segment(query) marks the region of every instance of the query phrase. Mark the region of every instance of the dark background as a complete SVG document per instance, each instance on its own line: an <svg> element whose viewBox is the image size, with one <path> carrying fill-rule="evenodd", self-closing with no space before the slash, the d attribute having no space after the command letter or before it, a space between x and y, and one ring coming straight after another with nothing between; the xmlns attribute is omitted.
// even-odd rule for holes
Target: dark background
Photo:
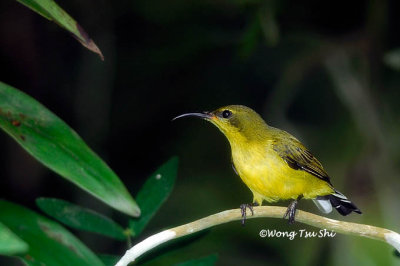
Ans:
<svg viewBox="0 0 400 266"><path fill-rule="evenodd" d="M82 25L103 52L105 61L85 49L65 31L15 1L0 1L0 80L23 91L42 103L70 125L114 170L134 196L147 177L160 165L173 155L181 157L176 186L169 199L145 231L143 237L172 226L183 224L226 209L236 208L242 203L252 202L252 194L231 169L229 144L219 131L208 123L193 118L170 122L174 116L191 111L212 110L228 104L243 104L255 109L271 125L287 130L296 136L317 156L331 176L334 185L356 203L363 212L362 216L354 214L344 218L333 212L328 217L380 226L399 231L399 199L400 120L399 109L400 61L399 2L386 0L354 1L259 1L255 0L209 1L178 0L124 1L67 1L58 3ZM172 247L160 250L156 256L146 256L140 261L154 265L175 263L215 253L219 254L218 265L336 265L374 264L389 265L399 262L388 245L376 241L343 235L321 239L268 239L258 237L260 229L297 230L318 230L298 223L292 226L279 219L258 219L248 221L244 228L239 222L216 227L192 241L177 241ZM97 210L126 225L126 217L117 213L42 166L5 134L0 133L0 197L35 209L34 200L41 196L62 198ZM98 236L75 232L96 252L122 255L126 246ZM302 201L299 208L319 213L310 201Z"/></svg>

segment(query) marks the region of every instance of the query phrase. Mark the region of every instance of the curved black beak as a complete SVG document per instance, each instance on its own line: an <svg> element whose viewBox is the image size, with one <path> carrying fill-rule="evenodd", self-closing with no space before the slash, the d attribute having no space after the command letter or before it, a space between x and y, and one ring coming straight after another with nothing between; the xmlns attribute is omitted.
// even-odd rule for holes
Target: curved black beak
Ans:
<svg viewBox="0 0 400 266"><path fill-rule="evenodd" d="M199 117L205 119L209 119L213 116L210 112L204 111L206 112L196 113L186 113L178 116L172 119L172 121L173 121L180 118L184 117L191 116Z"/></svg>

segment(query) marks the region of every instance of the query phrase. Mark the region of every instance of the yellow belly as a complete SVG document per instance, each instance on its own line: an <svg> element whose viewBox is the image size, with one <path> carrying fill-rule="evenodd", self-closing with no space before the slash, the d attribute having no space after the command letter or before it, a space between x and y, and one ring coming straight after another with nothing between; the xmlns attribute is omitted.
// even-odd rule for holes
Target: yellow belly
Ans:
<svg viewBox="0 0 400 266"><path fill-rule="evenodd" d="M240 177L253 193L254 197L253 201L261 205L263 200L270 202L281 200L296 199L301 196L307 199L311 199L325 195L332 194L333 190L328 183L302 170L295 170L289 167L285 161L271 149L266 148L261 150L251 149L240 149L240 153L232 149L232 155L233 162Z"/></svg>

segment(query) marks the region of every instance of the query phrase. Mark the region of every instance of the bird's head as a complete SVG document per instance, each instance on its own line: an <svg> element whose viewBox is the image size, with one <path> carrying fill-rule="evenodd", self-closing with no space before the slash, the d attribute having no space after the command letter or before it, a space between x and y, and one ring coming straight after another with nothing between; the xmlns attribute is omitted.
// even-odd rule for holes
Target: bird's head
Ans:
<svg viewBox="0 0 400 266"><path fill-rule="evenodd" d="M197 113L188 113L175 117L173 120L183 117L190 116L200 117L212 123L227 137L230 142L235 141L248 141L258 139L263 137L262 135L268 127L262 118L252 109L241 105L231 105L219 108L211 112L206 111Z"/></svg>

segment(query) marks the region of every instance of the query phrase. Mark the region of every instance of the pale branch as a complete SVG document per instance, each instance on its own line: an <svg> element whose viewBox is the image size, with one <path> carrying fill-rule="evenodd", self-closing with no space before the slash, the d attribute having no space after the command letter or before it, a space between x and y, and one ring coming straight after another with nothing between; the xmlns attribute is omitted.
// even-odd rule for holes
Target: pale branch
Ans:
<svg viewBox="0 0 400 266"><path fill-rule="evenodd" d="M170 240L178 238L187 235L221 224L242 219L241 213L239 209L233 209L217 213L190 223L166 230L151 236L140 242L125 252L125 254L118 262L115 266L124 266L134 261L140 256L146 252ZM387 229L373 226L335 220L320 216L304 211L298 210L296 214L296 222L299 222L323 229L332 230L337 233L360 236L382 241L388 243L400 252L400 234ZM273 218L282 218L287 209L283 207L271 206L261 206L259 207L253 207L254 215L248 215L247 219L266 217Z"/></svg>

